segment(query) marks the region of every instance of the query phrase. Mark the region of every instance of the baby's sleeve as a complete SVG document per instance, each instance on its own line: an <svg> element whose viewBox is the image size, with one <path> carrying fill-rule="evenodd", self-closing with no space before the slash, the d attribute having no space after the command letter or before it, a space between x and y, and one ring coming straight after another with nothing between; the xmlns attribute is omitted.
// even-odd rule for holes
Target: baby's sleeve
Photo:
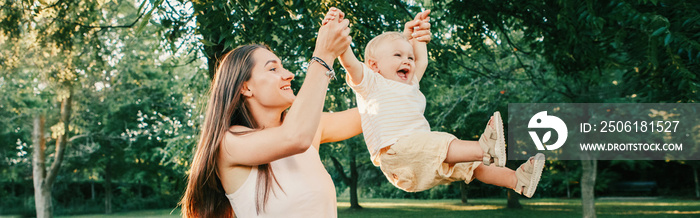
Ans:
<svg viewBox="0 0 700 218"><path fill-rule="evenodd" d="M349 76L346 77L346 81L347 83L354 91L362 96L367 96L367 94L371 92L376 86L378 74L371 70L368 66L363 63L362 62L362 66L363 70L362 71L363 77L359 84L355 84L350 80Z"/></svg>

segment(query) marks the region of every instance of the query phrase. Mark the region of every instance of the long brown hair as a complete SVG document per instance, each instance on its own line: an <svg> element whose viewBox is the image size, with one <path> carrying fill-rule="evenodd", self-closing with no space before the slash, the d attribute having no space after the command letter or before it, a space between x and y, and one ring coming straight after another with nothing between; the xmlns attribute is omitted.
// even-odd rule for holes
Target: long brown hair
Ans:
<svg viewBox="0 0 700 218"><path fill-rule="evenodd" d="M271 50L267 46L256 44L240 46L223 56L215 75L210 90L210 97L207 105L205 117L196 151L192 163L186 190L180 203L183 217L233 217L233 210L227 198L217 171L217 160L220 150L220 145L226 132L234 125L246 126L252 129L259 129L258 125L253 118L241 90L244 82L250 80L255 61L252 55L255 50L260 49ZM264 206L267 201L272 185L271 178L277 183L269 164L258 165L256 208L258 214L264 210Z"/></svg>

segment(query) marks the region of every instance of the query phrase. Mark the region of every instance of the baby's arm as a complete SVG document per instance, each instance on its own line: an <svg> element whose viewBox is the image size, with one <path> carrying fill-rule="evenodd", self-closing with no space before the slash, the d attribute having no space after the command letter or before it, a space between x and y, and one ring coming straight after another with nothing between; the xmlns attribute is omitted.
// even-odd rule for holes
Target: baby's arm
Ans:
<svg viewBox="0 0 700 218"><path fill-rule="evenodd" d="M345 52L339 56L340 64L345 68L348 73L349 78L352 83L356 85L362 81L363 77L363 68L361 63L356 57L353 52L351 47L349 45ZM333 20L334 20L333 14L328 13L321 24L324 25ZM344 17L344 13L338 10L341 21Z"/></svg>
<svg viewBox="0 0 700 218"><path fill-rule="evenodd" d="M412 39L414 40L411 40L414 50L415 58L415 67L416 65L415 75L418 81L420 81L425 72L426 69L428 64L428 60L427 43L423 41L420 41L416 39Z"/></svg>
<svg viewBox="0 0 700 218"><path fill-rule="evenodd" d="M414 50L415 60L415 67L416 65L415 73L417 80L420 81L426 70L428 63L428 57L427 44L431 39L429 16L430 10L427 10L416 15L415 19L406 23L404 33L409 38Z"/></svg>
<svg viewBox="0 0 700 218"><path fill-rule="evenodd" d="M349 45L344 53L340 55L339 60L341 64L346 70L348 72L349 80L355 85L360 84L363 78L363 69L362 64L356 57L353 52L351 47Z"/></svg>

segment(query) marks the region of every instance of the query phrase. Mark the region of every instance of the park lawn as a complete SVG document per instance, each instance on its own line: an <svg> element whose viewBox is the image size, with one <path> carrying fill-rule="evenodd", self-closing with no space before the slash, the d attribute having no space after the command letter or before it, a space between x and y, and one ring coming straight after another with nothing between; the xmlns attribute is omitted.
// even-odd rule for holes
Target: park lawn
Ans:
<svg viewBox="0 0 700 218"><path fill-rule="evenodd" d="M129 217L140 218L171 218L180 217L180 212L179 208L174 210L172 209L143 210L136 211L122 212L110 214L93 214L85 215L63 216L55 216L58 218L125 218Z"/></svg>
<svg viewBox="0 0 700 218"><path fill-rule="evenodd" d="M507 203L505 199L471 199L468 204L462 204L460 200L423 200L401 199L360 199L360 204L364 208L360 210L351 210L348 199L339 199L338 206L338 213L340 218L391 217L475 217L531 217L535 218L558 217L582 217L581 199L520 199L523 209L505 209ZM700 217L700 201L695 200L662 199L652 198L601 198L596 200L596 208L598 217Z"/></svg>
<svg viewBox="0 0 700 218"><path fill-rule="evenodd" d="M341 198L338 202L338 214L340 218L395 217L405 218L410 217L429 217L433 218L442 217L534 217L538 218L555 217L581 217L581 199L557 199L553 198L537 199L520 199L524 209L506 209L506 199L470 199L468 204L463 204L458 200L454 199L442 200L387 199L360 199L360 204L365 209L357 210L349 210L349 200ZM597 213L599 217L700 217L700 200L667 199L659 198L599 198L596 202ZM151 210L124 212L107 215L99 214L72 216L57 216L75 218L89 217L102 218L130 217L151 218L179 217L179 210L163 209L161 210Z"/></svg>

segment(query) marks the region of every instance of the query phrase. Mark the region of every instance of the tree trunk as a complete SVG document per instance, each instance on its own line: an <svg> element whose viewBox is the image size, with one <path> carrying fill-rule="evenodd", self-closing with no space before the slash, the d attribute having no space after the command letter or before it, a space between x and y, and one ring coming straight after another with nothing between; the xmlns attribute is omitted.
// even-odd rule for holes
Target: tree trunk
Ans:
<svg viewBox="0 0 700 218"><path fill-rule="evenodd" d="M11 186L10 195L11 196L15 197L16 195L16 190L15 192L16 186L15 188L16 184L16 183L13 178L12 180L11 178L10 182Z"/></svg>
<svg viewBox="0 0 700 218"><path fill-rule="evenodd" d="M507 193L507 197L508 201L507 202L507 208L514 209L521 209L523 208L519 201L520 195L518 193L511 189L508 189Z"/></svg>
<svg viewBox="0 0 700 218"><path fill-rule="evenodd" d="M568 169L566 166L567 165L564 165L565 179L566 190L567 194L567 198L571 199L570 183L571 183L570 181Z"/></svg>
<svg viewBox="0 0 700 218"><path fill-rule="evenodd" d="M588 157L581 159L582 165L582 169L581 188L582 196L583 218L596 218L595 201L595 187L597 168L597 160Z"/></svg>
<svg viewBox="0 0 700 218"><path fill-rule="evenodd" d="M351 205L350 208L353 209L361 209L363 208L359 205L358 192L358 177L359 177L356 164L356 160L354 152L354 149L349 149L351 154L350 155L350 185L349 183L350 191L350 201Z"/></svg>
<svg viewBox="0 0 700 218"><path fill-rule="evenodd" d="M208 73L210 80L213 80L219 63L224 53L224 45L222 44L217 44L213 46L204 46L205 54L207 55L208 69Z"/></svg>
<svg viewBox="0 0 700 218"><path fill-rule="evenodd" d="M521 194L520 194L515 191L511 189L507 189L507 208L514 209L521 209L523 208L519 201ZM508 161L506 165L510 164L512 166L505 166L513 169L518 169L516 168L520 166L514 165L516 163L512 161Z"/></svg>
<svg viewBox="0 0 700 218"><path fill-rule="evenodd" d="M52 217L51 193L50 190L45 188L45 179L46 175L45 162L45 150L46 148L44 134L44 124L45 120L43 115L34 116L32 137L33 143L33 180L36 214L37 218Z"/></svg>
<svg viewBox="0 0 700 218"><path fill-rule="evenodd" d="M461 202L464 204L468 204L468 189L467 191L468 186L469 185L462 181L459 181L460 185Z"/></svg>
<svg viewBox="0 0 700 218"><path fill-rule="evenodd" d="M350 190L350 204L351 202L350 209L361 209L363 208L359 205L359 201L357 192L359 176L357 169L354 152L352 145L346 144L349 148L350 164L350 178L345 173L343 167L337 158L330 156L330 158L334 165L336 170L340 176L343 181L349 186Z"/></svg>
<svg viewBox="0 0 700 218"><path fill-rule="evenodd" d="M696 198L700 198L700 183L698 174L697 169L694 165L692 168L694 177L695 185L695 190Z"/></svg>
<svg viewBox="0 0 700 218"><path fill-rule="evenodd" d="M138 181L137 184L137 191L139 198L143 198L144 197L142 193L142 186L140 181Z"/></svg>
<svg viewBox="0 0 700 218"><path fill-rule="evenodd" d="M45 156L46 142L44 136L45 131L44 129L45 119L43 115L39 115L34 118L33 143L34 143L33 158L33 177L35 197L35 205L38 218L52 217L53 208L52 205L52 188L60 168L67 145L67 141L69 130L72 100L72 86L67 84L69 95L61 100L61 104L60 119L63 125L63 131L57 138L55 147L54 160L48 170L45 167Z"/></svg>
<svg viewBox="0 0 700 218"><path fill-rule="evenodd" d="M92 181L90 182L91 186L91 200L95 200L95 190L94 181Z"/></svg>
<svg viewBox="0 0 700 218"><path fill-rule="evenodd" d="M105 214L111 214L112 212L112 189L111 178L109 168L110 167L106 166L104 172L104 178L105 198Z"/></svg>

